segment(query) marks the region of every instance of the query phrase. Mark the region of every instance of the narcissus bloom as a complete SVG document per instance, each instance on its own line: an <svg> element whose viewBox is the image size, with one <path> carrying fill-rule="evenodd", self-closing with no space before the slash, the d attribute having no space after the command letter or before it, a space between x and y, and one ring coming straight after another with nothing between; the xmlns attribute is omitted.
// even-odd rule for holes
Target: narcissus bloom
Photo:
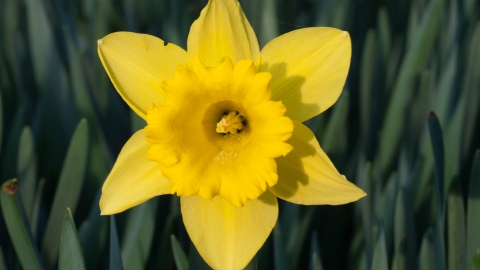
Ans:
<svg viewBox="0 0 480 270"><path fill-rule="evenodd" d="M131 108L148 123L145 129L137 131L126 143L103 187L100 202L102 214L107 215L121 212L158 195L173 194L180 196L182 217L189 236L206 262L215 269L240 269L246 266L265 241L275 224L278 216L277 197L293 203L309 205L328 204L334 205L348 203L365 196L364 192L342 176L322 150L313 133L301 123L323 112L336 102L344 86L350 63L351 45L348 33L337 29L316 27L297 30L278 37L267 44L261 51L254 32L236 0L210 0L190 29L187 51L149 35L124 32L113 33L98 41L98 51L101 61L117 91Z"/></svg>

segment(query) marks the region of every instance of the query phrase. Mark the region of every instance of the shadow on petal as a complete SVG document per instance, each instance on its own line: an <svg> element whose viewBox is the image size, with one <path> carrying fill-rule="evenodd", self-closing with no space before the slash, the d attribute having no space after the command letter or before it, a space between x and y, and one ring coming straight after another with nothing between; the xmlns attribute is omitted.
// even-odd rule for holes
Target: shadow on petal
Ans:
<svg viewBox="0 0 480 270"><path fill-rule="evenodd" d="M306 78L302 76L296 75L287 76L287 63L276 63L270 66L268 63L262 63L260 67L260 71L266 71L272 73L272 80L270 85L272 90L272 100L281 101L287 109L286 115L294 120L299 120L292 116L299 114L300 111L302 115L318 115L321 108L315 103L306 103L302 102L302 88L306 81ZM278 91L279 88L286 89L290 89L287 91Z"/></svg>
<svg viewBox="0 0 480 270"><path fill-rule="evenodd" d="M343 204L355 201L365 196L365 192L350 182L342 175L338 172L333 164L325 153L320 147L313 133L301 123L294 121L295 127L292 137L286 142L293 146L293 150L285 157L277 158L277 170L279 177L277 184L269 189L278 197L293 203L299 204L312 205L326 204L333 205Z"/></svg>
<svg viewBox="0 0 480 270"><path fill-rule="evenodd" d="M277 169L280 185L276 184L275 189L277 196L281 195L281 198L288 198L295 195L300 186L307 186L309 183L309 177L306 172L305 165L301 160L307 157L314 157L316 153L316 149L312 145L308 144L309 141L315 139L313 133L308 136L305 141L297 140L293 137L295 134L286 142L293 146L293 150L285 157L276 158L277 164ZM292 172L296 172L293 177Z"/></svg>

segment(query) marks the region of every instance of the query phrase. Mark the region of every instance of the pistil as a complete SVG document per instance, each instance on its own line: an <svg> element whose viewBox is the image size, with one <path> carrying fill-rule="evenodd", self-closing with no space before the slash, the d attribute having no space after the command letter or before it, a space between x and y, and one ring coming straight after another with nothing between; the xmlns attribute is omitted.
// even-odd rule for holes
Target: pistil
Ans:
<svg viewBox="0 0 480 270"><path fill-rule="evenodd" d="M237 111L232 111L227 114L225 114L217 124L216 131L217 133L226 134L230 133L235 134L239 133L243 128L244 126L244 117Z"/></svg>

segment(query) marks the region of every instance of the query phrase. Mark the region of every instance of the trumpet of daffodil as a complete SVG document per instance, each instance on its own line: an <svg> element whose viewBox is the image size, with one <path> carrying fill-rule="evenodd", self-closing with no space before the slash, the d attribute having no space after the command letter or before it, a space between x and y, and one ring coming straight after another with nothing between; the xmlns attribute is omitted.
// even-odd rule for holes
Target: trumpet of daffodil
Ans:
<svg viewBox="0 0 480 270"><path fill-rule="evenodd" d="M275 38L261 50L253 30L236 0L210 0L190 29L186 50L149 35L125 32L113 33L98 41L98 51L101 61L117 91L134 112L147 121L147 126L133 135L122 149L111 172L103 186L100 207L103 215L115 214L137 205L155 196L172 193L180 196L181 212L187 232L201 255L210 266L216 269L241 269L246 266L265 241L275 225L278 215L278 198L297 204L311 205L326 204L335 205L348 203L362 198L366 194L340 174L321 148L314 135L302 122L320 114L336 102L343 88L350 64L351 44L348 33L337 29L320 27L300 29Z"/></svg>

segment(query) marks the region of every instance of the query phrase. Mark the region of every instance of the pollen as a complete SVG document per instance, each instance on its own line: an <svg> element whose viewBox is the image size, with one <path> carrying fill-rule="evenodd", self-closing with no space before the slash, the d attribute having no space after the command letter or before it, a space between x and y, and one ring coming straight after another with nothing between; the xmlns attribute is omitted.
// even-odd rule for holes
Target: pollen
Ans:
<svg viewBox="0 0 480 270"><path fill-rule="evenodd" d="M224 114L220 121L217 123L216 130L217 133L226 134L230 133L235 134L239 133L243 128L245 124L245 121L243 115L236 111L231 111L231 112Z"/></svg>

